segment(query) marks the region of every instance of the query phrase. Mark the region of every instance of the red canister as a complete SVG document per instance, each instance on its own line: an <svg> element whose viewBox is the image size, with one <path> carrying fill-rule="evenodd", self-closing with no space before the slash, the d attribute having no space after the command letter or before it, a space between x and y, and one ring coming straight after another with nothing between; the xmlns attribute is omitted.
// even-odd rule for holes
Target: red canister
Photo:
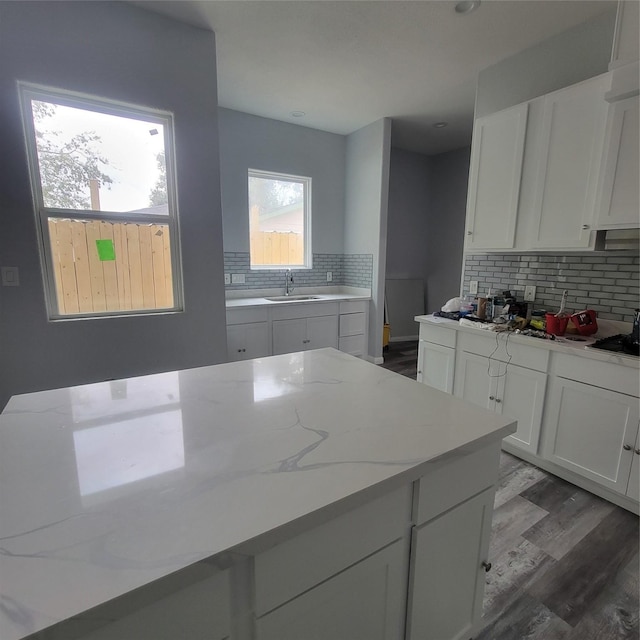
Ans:
<svg viewBox="0 0 640 640"><path fill-rule="evenodd" d="M597 332L598 328L596 318L596 312L593 310L586 310L572 314L570 318L580 335L591 335Z"/></svg>

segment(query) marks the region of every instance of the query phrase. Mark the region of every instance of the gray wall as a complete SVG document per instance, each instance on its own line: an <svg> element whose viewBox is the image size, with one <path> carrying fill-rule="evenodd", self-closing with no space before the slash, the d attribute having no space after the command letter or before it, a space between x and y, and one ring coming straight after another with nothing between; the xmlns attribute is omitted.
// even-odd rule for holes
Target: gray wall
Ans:
<svg viewBox="0 0 640 640"><path fill-rule="evenodd" d="M542 42L481 71L478 77L476 100L476 117L480 117L576 83L607 71L611 55L616 15L616 8Z"/></svg>
<svg viewBox="0 0 640 640"><path fill-rule="evenodd" d="M248 168L312 177L312 253L338 254L343 252L346 137L226 109L219 109L220 157L224 240L224 249L228 252L249 252L249 231L247 173Z"/></svg>
<svg viewBox="0 0 640 640"><path fill-rule="evenodd" d="M372 299L369 328L369 356L375 360L382 360L382 346L384 285L386 262L386 248L391 142L391 119L383 118L347 136L346 193L344 251L349 254L371 254L373 258Z"/></svg>
<svg viewBox="0 0 640 640"><path fill-rule="evenodd" d="M222 223L220 209L215 41L213 33L177 23L125 3L105 2L4 2L0 4L0 230L0 264L20 267L20 287L0 289L0 407L12 394L106 379L197 366L222 361L226 356L225 314L222 269ZM16 87L17 79L168 110L174 113L185 304L185 313L51 322L47 321L35 223Z"/></svg>
<svg viewBox="0 0 640 640"><path fill-rule="evenodd" d="M428 215L427 242L427 312L438 311L448 299L459 295L462 266L468 178L470 158L470 148L465 148L432 157L432 179L434 186Z"/></svg>
<svg viewBox="0 0 640 640"><path fill-rule="evenodd" d="M434 156L426 156L394 148L391 153L386 278L422 278L425 285L425 307L427 312L437 310L450 298L458 295L460 287L470 149L466 148Z"/></svg>

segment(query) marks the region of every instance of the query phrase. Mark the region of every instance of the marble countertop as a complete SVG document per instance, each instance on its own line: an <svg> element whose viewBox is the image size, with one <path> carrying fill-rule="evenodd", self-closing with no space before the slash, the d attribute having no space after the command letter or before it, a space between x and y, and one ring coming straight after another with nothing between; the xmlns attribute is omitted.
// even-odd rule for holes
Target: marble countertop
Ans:
<svg viewBox="0 0 640 640"><path fill-rule="evenodd" d="M427 473L434 463L468 453L516 430L512 421L333 349L318 350L16 396L11 399L0 418L0 639L18 640L182 569L275 535L291 535L291 526L313 526L334 515Z"/></svg>
<svg viewBox="0 0 640 640"><path fill-rule="evenodd" d="M293 291L289 300L277 301L268 300L269 297L282 296L283 289L237 291L230 293L226 300L226 309L253 307L275 307L294 304L311 304L325 302L356 300L371 300L371 294L369 290L352 287L300 287ZM314 296L314 300L296 300L297 295Z"/></svg>
<svg viewBox="0 0 640 640"><path fill-rule="evenodd" d="M558 337L554 340L538 338L509 332L509 340L526 345L569 354L593 360L617 364L634 369L640 370L640 358L632 355L620 354L592 348L587 348L589 344L600 338L622 333L626 334L631 332L631 323L598 320L599 330L585 342L572 341L566 337ZM415 316L415 321L429 323L464 332L475 334L480 333L490 335L495 332L462 325L457 321L430 315Z"/></svg>

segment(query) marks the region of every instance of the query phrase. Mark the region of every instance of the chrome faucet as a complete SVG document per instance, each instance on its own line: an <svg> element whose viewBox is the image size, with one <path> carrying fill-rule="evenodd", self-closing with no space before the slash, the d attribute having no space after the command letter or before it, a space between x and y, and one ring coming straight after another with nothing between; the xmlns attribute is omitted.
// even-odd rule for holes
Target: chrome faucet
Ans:
<svg viewBox="0 0 640 640"><path fill-rule="evenodd" d="M285 275L285 295L287 296L291 294L294 289L294 281L292 273L290 269L287 269Z"/></svg>

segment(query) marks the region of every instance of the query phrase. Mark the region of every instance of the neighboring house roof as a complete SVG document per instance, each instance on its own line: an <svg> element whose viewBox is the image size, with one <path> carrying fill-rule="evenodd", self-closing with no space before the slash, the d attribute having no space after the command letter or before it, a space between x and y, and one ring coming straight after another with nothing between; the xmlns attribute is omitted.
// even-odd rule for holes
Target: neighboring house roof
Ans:
<svg viewBox="0 0 640 640"><path fill-rule="evenodd" d="M168 215L168 203L158 205L137 209L128 211L128 213L144 213L155 214L159 215L164 214Z"/></svg>

